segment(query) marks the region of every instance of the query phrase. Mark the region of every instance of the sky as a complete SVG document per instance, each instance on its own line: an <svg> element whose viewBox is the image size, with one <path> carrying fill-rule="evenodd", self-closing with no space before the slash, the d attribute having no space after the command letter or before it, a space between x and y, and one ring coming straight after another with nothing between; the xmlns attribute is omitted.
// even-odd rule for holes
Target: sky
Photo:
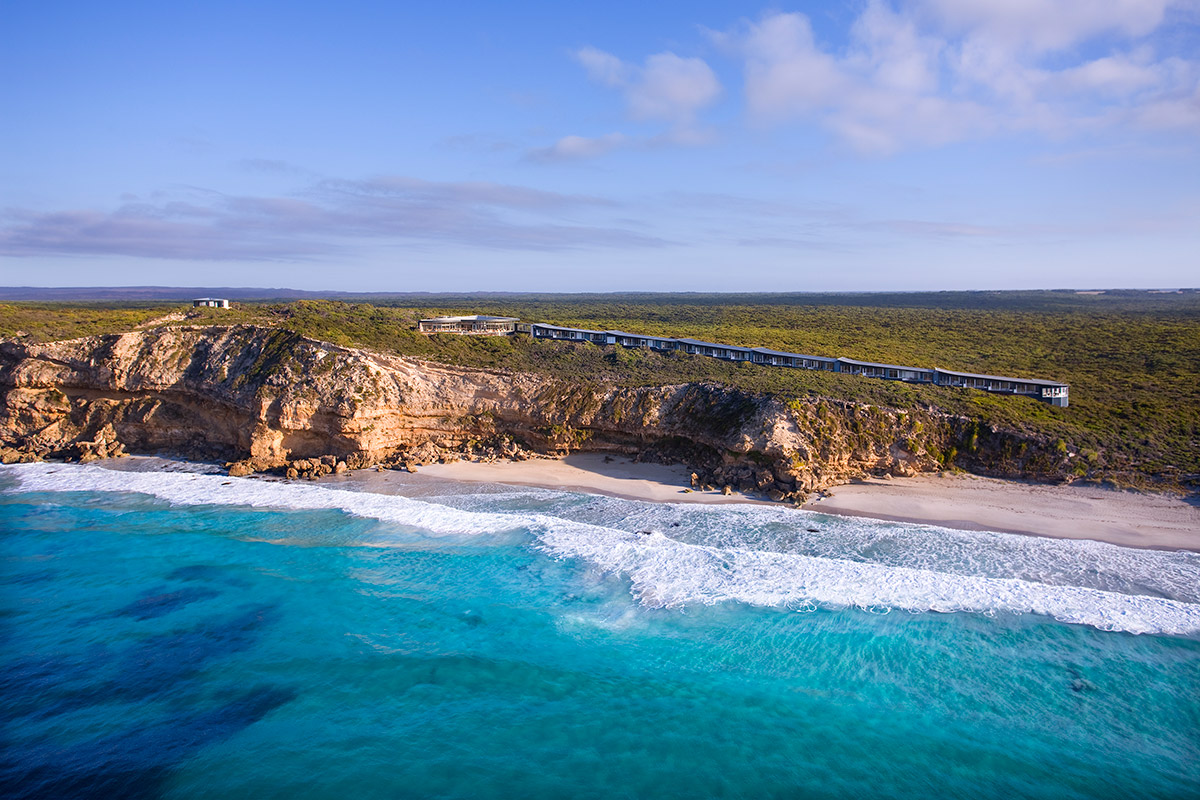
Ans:
<svg viewBox="0 0 1200 800"><path fill-rule="evenodd" d="M243 286L356 291L839 291L1042 288L1168 288L1200 286L1200 0L879 0L762 5L707 0L603 3L521 2L87 2L0 2L0 286Z"/></svg>

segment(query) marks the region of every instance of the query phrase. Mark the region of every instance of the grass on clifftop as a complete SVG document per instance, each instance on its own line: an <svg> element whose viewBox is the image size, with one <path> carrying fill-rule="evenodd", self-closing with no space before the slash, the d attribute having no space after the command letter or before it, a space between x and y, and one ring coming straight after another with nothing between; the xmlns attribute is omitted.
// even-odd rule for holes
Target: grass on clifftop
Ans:
<svg viewBox="0 0 1200 800"><path fill-rule="evenodd" d="M815 395L902 408L930 405L992 423L1037 431L1070 443L1095 464L1166 480L1195 480L1200 473L1200 294L1029 292L969 292L878 295L671 295L539 296L492 298L442 297L418 307L320 301L239 306L232 311L188 310L187 324L240 322L277 325L314 338L461 365L539 372L578 382L607 381L629 386L708 380L788 398ZM420 317L455 313L490 313L577 327L612 329L911 365L1060 380L1071 383L1071 407L1063 410L1030 399L797 370L728 363L705 357L556 342L533 342L527 337L479 338L415 333L415 322ZM0 336L20 329L40 340L128 329L181 308L0 303Z"/></svg>
<svg viewBox="0 0 1200 800"><path fill-rule="evenodd" d="M10 337L17 336L33 341L50 341L131 330L148 322L183 310L179 305L124 303L0 303L0 336Z"/></svg>

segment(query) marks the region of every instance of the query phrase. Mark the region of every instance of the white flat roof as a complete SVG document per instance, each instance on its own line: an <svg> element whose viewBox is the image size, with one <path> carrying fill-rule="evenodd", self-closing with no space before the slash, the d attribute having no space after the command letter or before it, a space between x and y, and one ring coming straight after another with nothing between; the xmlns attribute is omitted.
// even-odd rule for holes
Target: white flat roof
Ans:
<svg viewBox="0 0 1200 800"><path fill-rule="evenodd" d="M650 339L667 339L668 337L653 336L645 334L632 333L611 329L603 331L603 333L614 336L619 336L631 338Z"/></svg>
<svg viewBox="0 0 1200 800"><path fill-rule="evenodd" d="M575 328L553 325L542 323L533 323L533 326L540 328L549 330L568 331L589 334L603 334L606 332L596 330Z"/></svg>
<svg viewBox="0 0 1200 800"><path fill-rule="evenodd" d="M687 345L706 347L715 349L732 350L750 352L751 348L739 346L716 343L688 338L682 338L674 340Z"/></svg>
<svg viewBox="0 0 1200 800"><path fill-rule="evenodd" d="M828 362L836 362L838 358L801 354L783 351L779 351L768 348L760 347L754 347L753 351L760 354L812 360Z"/></svg>
<svg viewBox="0 0 1200 800"><path fill-rule="evenodd" d="M934 372L930 369L882 363L863 361L840 357L836 361L843 363L859 366L863 366L890 369L902 370L916 372Z"/></svg>
<svg viewBox="0 0 1200 800"><path fill-rule="evenodd" d="M1009 377L953 371L940 368L936 368L937 372L958 377L1004 381L1054 387L1066 387L1069 385L1061 382L1040 379Z"/></svg>

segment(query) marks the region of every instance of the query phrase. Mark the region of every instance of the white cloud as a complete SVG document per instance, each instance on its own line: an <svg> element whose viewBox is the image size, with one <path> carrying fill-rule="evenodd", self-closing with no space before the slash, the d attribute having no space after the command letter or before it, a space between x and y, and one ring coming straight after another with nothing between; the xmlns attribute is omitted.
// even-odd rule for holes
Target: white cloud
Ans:
<svg viewBox="0 0 1200 800"><path fill-rule="evenodd" d="M924 93L935 92L939 85L940 60L946 45L937 37L921 33L915 22L876 2L867 7L852 27L852 48L847 62L860 72L870 76L875 87L905 93Z"/></svg>
<svg viewBox="0 0 1200 800"><path fill-rule="evenodd" d="M1143 38L1160 26L1171 0L980 0L968 4L952 0L921 0L899 11L882 0L871 0L850 28L847 44L837 49L817 41L808 17L799 13L769 13L756 22L744 21L731 32L710 34L716 43L743 60L745 101L751 118L760 122L816 121L859 151L882 154L913 146L932 146L1008 131L1031 131L1057 136L1131 124L1159 128L1200 128L1200 105L1196 101L1200 62L1176 58L1161 59ZM1081 58L1075 48L1102 35L1122 43L1097 57Z"/></svg>
<svg viewBox="0 0 1200 800"><path fill-rule="evenodd" d="M1095 92L1117 95L1125 95L1161 84L1164 79L1159 65L1146 63L1127 54L1117 54L1096 59L1062 71L1056 76L1065 88L1072 91Z"/></svg>
<svg viewBox="0 0 1200 800"><path fill-rule="evenodd" d="M750 121L759 124L817 123L856 151L879 155L1006 134L1033 134L1060 141L1076 135L1136 129L1200 131L1200 59L1164 56L1155 50L1159 31L1171 13L1200 7L1198 0L869 0L837 45L819 39L805 13L768 12L756 21L744 20L728 32L707 32L713 43L742 63L744 103ZM621 93L632 120L665 122L668 127L657 135L614 133L593 137L573 135L527 154L532 160L551 161L599 156L617 149L708 143L714 136L697 125L698 116L721 97L722 85L707 62L666 52L653 54L638 64L589 46L573 54L593 82Z"/></svg>
<svg viewBox="0 0 1200 800"><path fill-rule="evenodd" d="M1153 129L1179 129L1183 128L1200 130L1200 83L1197 83L1191 93L1156 99L1137 108L1134 113L1135 120L1145 127Z"/></svg>
<svg viewBox="0 0 1200 800"><path fill-rule="evenodd" d="M650 56L640 74L640 79L629 86L628 97L632 113L639 118L664 119L669 121L691 123L696 112L714 102L721 93L720 84L710 67L700 58L683 58L668 52Z"/></svg>
<svg viewBox="0 0 1200 800"><path fill-rule="evenodd" d="M1067 48L1100 34L1113 34L1128 38L1142 37L1158 27L1171 0L969 0L920 0L919 9L950 34L962 34L1003 44L1010 49L1029 49L1040 52Z"/></svg>
<svg viewBox="0 0 1200 800"><path fill-rule="evenodd" d="M712 104L721 95L721 85L714 72L702 59L681 57L669 51L649 56L642 67L625 63L615 56L591 47L580 49L575 55L592 80L607 87L621 89L624 93L632 115L640 119L661 119L681 125L690 125L698 111Z"/></svg>
<svg viewBox="0 0 1200 800"><path fill-rule="evenodd" d="M588 73L589 77L596 82L611 88L616 88L625 85L629 78L630 68L617 57L613 55L592 47L585 47L576 52L575 56Z"/></svg>
<svg viewBox="0 0 1200 800"><path fill-rule="evenodd" d="M940 56L945 44L920 33L913 22L876 3L869 6L851 29L851 46L841 55L825 50L816 42L809 20L802 13L772 14L755 23L747 23L739 33L719 37L719 41L744 57L746 102L751 115L763 121L816 118L855 148L865 152L887 153L911 144L938 144L959 139L990 124L984 111L973 100L940 94Z"/></svg>
<svg viewBox="0 0 1200 800"><path fill-rule="evenodd" d="M778 14L765 18L761 23L749 25L745 36L739 44L746 58L746 100L751 111L760 116L771 117L801 114L829 104L846 88L847 79L836 60L816 46L808 19L803 14Z"/></svg>
<svg viewBox="0 0 1200 800"><path fill-rule="evenodd" d="M643 66L627 63L613 55L593 47L585 47L575 52L575 56L593 82L622 92L630 115L634 120L667 122L670 127L664 132L650 136L630 136L617 131L594 137L575 135L564 136L552 145L531 150L525 155L528 160L542 162L567 161L601 156L619 148L651 148L672 145L693 146L711 141L710 132L697 128L696 119L699 112L716 101L722 93L721 84L708 64L700 58L684 58L668 51L647 57Z"/></svg>

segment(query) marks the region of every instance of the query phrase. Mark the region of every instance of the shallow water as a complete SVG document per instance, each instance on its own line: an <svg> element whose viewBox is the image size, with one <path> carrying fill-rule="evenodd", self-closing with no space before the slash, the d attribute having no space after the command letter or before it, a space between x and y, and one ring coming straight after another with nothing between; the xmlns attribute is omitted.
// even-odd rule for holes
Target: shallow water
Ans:
<svg viewBox="0 0 1200 800"><path fill-rule="evenodd" d="M6 734L0 792L15 797L779 797L1200 797L1200 555L832 517L765 506L671 506L568 493L449 483L422 487L419 498L373 494L336 486L241 480L184 472L133 473L67 465L25 465L0 471L0 561L4 579L0 704Z"/></svg>

